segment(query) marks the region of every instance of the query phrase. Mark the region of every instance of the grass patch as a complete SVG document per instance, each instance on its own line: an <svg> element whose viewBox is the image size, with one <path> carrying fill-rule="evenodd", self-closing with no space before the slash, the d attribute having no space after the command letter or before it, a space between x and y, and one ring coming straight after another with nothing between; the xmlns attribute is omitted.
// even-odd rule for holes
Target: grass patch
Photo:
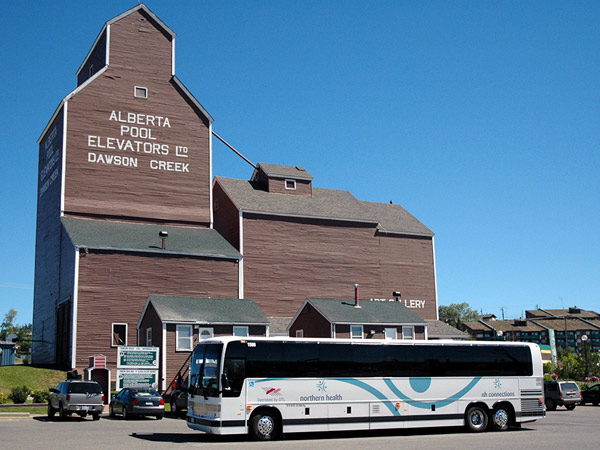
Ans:
<svg viewBox="0 0 600 450"><path fill-rule="evenodd" d="M0 392L4 392L7 397L11 393L14 388L18 386L26 386L32 390L47 390L51 387L56 387L62 381L66 380L66 372L64 371L42 368L38 368L30 366L2 366L0 369Z"/></svg>
<svg viewBox="0 0 600 450"><path fill-rule="evenodd" d="M7 407L3 408L0 404L0 413L20 413L24 412L32 414L32 415L47 414L47 407Z"/></svg>

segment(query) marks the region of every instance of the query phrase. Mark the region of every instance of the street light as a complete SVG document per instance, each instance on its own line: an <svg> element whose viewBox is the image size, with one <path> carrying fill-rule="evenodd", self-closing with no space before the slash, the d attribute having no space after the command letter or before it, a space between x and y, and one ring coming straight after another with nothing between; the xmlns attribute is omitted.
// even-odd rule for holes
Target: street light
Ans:
<svg viewBox="0 0 600 450"><path fill-rule="evenodd" d="M589 378L588 362L587 351L587 343L588 337L587 335L583 335L581 338L584 348L585 368L585 375L586 379Z"/></svg>

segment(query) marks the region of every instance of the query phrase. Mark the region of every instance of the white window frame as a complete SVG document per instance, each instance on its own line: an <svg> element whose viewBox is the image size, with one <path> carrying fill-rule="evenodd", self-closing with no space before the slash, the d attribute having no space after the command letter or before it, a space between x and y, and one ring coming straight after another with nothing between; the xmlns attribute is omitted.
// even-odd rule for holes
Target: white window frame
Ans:
<svg viewBox="0 0 600 450"><path fill-rule="evenodd" d="M250 336L249 335L249 327L247 326L233 326L233 333L232 331L233 336L244 337ZM239 333L239 331L242 331L243 334L236 334L236 329Z"/></svg>
<svg viewBox="0 0 600 450"><path fill-rule="evenodd" d="M115 348L116 347L123 345L123 346L127 346L128 336L128 324L126 323L112 323L111 326L111 347ZM115 344L114 341L114 329L115 325L124 325L125 327L125 342L122 344Z"/></svg>
<svg viewBox="0 0 600 450"><path fill-rule="evenodd" d="M284 186L286 190L296 190L296 180L292 179L285 179L284 182ZM288 187L288 183L290 183L293 185L290 187Z"/></svg>
<svg viewBox="0 0 600 450"><path fill-rule="evenodd" d="M303 338L304 336L304 334L303 329L296 330L296 334L295 332L297 338Z"/></svg>
<svg viewBox="0 0 600 450"><path fill-rule="evenodd" d="M148 98L148 89L147 87L139 86L134 86L134 96L135 98L146 99ZM138 91L139 89L141 94L143 91L143 95L138 95Z"/></svg>
<svg viewBox="0 0 600 450"><path fill-rule="evenodd" d="M353 339L363 339L364 337L364 326L362 325L353 324L355 325L350 325L350 338ZM353 328L356 329L360 329L360 337L355 337L354 335Z"/></svg>
<svg viewBox="0 0 600 450"><path fill-rule="evenodd" d="M146 328L146 346L148 347L152 347L152 328L150 327L148 328Z"/></svg>
<svg viewBox="0 0 600 450"><path fill-rule="evenodd" d="M393 339L397 339L397 333L398 331L396 327L388 327L384 329L384 339L390 340ZM390 337L388 337L388 333L390 333L393 335Z"/></svg>
<svg viewBox="0 0 600 450"><path fill-rule="evenodd" d="M413 326L402 326L402 339L405 340L415 340L415 327ZM411 336L409 337L407 337L406 331L407 331L410 330L411 332Z"/></svg>
<svg viewBox="0 0 600 450"><path fill-rule="evenodd" d="M198 334L199 340L209 339L213 337L214 337L214 333L213 328L199 328L198 330ZM206 337L202 337L203 332L208 332L210 335Z"/></svg>
<svg viewBox="0 0 600 450"><path fill-rule="evenodd" d="M176 351L189 351L193 350L193 341L194 333L192 325L176 325L176 338L175 336L176 344ZM185 347L180 345L180 330L184 329L189 330L190 336L187 338L189 346Z"/></svg>

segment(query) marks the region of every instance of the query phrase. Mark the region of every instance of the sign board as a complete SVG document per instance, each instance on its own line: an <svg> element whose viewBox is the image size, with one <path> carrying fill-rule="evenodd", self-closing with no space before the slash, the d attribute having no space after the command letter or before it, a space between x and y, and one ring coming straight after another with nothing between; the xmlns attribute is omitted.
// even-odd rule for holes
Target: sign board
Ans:
<svg viewBox="0 0 600 450"><path fill-rule="evenodd" d="M145 347L119 346L117 349L117 368L119 369L123 368L130 369L158 369L159 365L159 347Z"/></svg>
<svg viewBox="0 0 600 450"><path fill-rule="evenodd" d="M139 369L141 370L129 369L121 369L117 371L117 384L116 389L121 391L124 387L133 388L149 388L158 389L158 370L147 370Z"/></svg>

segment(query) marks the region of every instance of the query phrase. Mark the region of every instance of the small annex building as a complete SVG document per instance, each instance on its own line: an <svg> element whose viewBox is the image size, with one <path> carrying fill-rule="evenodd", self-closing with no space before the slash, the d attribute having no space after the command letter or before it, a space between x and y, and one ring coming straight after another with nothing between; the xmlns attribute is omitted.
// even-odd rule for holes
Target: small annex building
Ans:
<svg viewBox="0 0 600 450"><path fill-rule="evenodd" d="M179 370L186 361L195 344L204 339L221 336L247 336L264 337L269 335L269 321L253 300L233 298L205 298L151 295L148 298L137 327L139 345L158 347L162 356L159 366L162 380L173 380L177 375Z"/></svg>
<svg viewBox="0 0 600 450"><path fill-rule="evenodd" d="M294 337L369 339L399 339L420 340L427 339L427 322L399 301L363 301L327 299L307 299L289 325L289 336Z"/></svg>

